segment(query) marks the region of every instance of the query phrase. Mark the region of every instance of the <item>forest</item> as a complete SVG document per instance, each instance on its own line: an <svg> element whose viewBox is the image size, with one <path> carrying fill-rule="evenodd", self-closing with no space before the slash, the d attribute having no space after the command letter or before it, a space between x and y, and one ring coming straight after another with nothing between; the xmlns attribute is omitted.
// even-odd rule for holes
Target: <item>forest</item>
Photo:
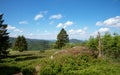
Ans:
<svg viewBox="0 0 120 75"><path fill-rule="evenodd" d="M74 39L69 40L69 36L64 28L61 29L56 38L58 39L54 41L43 40L39 40L33 39L35 40L27 39L23 36L25 35L19 35L18 37L14 38L9 37L10 32L9 34L7 31L7 24L4 24L3 16L3 14L1 14L0 17L0 75L119 75L120 73L120 34L116 33L111 34L111 33L108 32L102 35L98 32L98 34L96 37L92 36L87 40L86 41L82 41Z"/></svg>

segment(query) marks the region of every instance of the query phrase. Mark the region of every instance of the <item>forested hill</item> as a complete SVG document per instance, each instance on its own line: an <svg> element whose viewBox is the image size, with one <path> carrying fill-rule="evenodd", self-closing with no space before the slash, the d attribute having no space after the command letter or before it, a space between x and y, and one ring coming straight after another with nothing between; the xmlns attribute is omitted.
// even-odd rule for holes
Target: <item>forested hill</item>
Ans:
<svg viewBox="0 0 120 75"><path fill-rule="evenodd" d="M75 39L70 39L70 43L82 43L86 41Z"/></svg>
<svg viewBox="0 0 120 75"><path fill-rule="evenodd" d="M27 37L28 49L29 50L44 50L49 49L52 43L55 43L56 40L46 40L32 39L28 39ZM76 39L70 39L70 43L80 43L84 42L84 41ZM12 43L12 47L14 43L15 42L16 38L12 37L10 37L10 42Z"/></svg>
<svg viewBox="0 0 120 75"><path fill-rule="evenodd" d="M52 41L44 40L32 39L28 39L27 37L26 41L27 39L28 46L28 50L45 50L50 48L50 43L51 45ZM14 43L16 39L17 38L10 37L10 39L9 39L12 44L12 48L14 44Z"/></svg>

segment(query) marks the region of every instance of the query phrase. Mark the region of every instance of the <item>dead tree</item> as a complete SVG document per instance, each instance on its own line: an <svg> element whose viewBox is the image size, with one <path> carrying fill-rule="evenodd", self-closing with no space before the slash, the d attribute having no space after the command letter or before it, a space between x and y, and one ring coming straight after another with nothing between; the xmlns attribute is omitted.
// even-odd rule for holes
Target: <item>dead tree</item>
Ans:
<svg viewBox="0 0 120 75"><path fill-rule="evenodd" d="M101 44L100 33L99 31L98 34L98 57L101 57L102 55Z"/></svg>

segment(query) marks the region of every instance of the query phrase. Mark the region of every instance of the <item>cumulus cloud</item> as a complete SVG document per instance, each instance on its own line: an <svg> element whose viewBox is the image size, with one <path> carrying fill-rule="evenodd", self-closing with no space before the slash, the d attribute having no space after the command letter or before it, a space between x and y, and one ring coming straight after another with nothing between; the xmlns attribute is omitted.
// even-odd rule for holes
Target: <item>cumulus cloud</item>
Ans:
<svg viewBox="0 0 120 75"><path fill-rule="evenodd" d="M60 23L55 27L59 28L63 28L61 27L65 28L74 24L73 23L72 21L68 21L64 23Z"/></svg>
<svg viewBox="0 0 120 75"><path fill-rule="evenodd" d="M79 29L77 30L71 29L67 32L71 35L71 34L76 35L81 34L85 34L87 32L83 29Z"/></svg>
<svg viewBox="0 0 120 75"><path fill-rule="evenodd" d="M32 33L26 34L26 37L29 38L34 39L38 39L51 40L56 39L57 35L58 34L53 33L49 33L48 30L46 33L46 30L44 34L38 34Z"/></svg>
<svg viewBox="0 0 120 75"><path fill-rule="evenodd" d="M74 38L77 39L81 39L85 40L88 39L88 35L87 30L89 28L85 27L81 29L72 29L68 30L69 38L74 39Z"/></svg>
<svg viewBox="0 0 120 75"><path fill-rule="evenodd" d="M102 33L108 32L110 29L108 28L100 28L98 31Z"/></svg>
<svg viewBox="0 0 120 75"><path fill-rule="evenodd" d="M26 21L20 21L19 24L28 24L28 22Z"/></svg>
<svg viewBox="0 0 120 75"><path fill-rule="evenodd" d="M59 28L61 28L65 25L63 23L59 23L56 27Z"/></svg>
<svg viewBox="0 0 120 75"><path fill-rule="evenodd" d="M71 21L66 21L68 22L64 23L64 27L62 28L67 28L65 27L69 26L73 25L73 22Z"/></svg>
<svg viewBox="0 0 120 75"><path fill-rule="evenodd" d="M13 32L18 32L22 33L23 31L13 26L9 25L8 25L7 29L10 30L15 31Z"/></svg>
<svg viewBox="0 0 120 75"><path fill-rule="evenodd" d="M109 32L111 30L108 28L100 28L100 29L92 33L91 36L97 36L98 32L100 32L102 34L106 33L104 32Z"/></svg>
<svg viewBox="0 0 120 75"><path fill-rule="evenodd" d="M35 22L36 21L44 17L43 14L39 13L41 14L37 14L34 18Z"/></svg>
<svg viewBox="0 0 120 75"><path fill-rule="evenodd" d="M106 25L104 26L115 27L120 27L120 16L115 16L117 17L113 17L103 21L102 23L102 21L98 21L96 24L97 26Z"/></svg>
<svg viewBox="0 0 120 75"><path fill-rule="evenodd" d="M61 19L62 17L62 15L60 14L55 14L57 15L53 15L48 18L50 19Z"/></svg>

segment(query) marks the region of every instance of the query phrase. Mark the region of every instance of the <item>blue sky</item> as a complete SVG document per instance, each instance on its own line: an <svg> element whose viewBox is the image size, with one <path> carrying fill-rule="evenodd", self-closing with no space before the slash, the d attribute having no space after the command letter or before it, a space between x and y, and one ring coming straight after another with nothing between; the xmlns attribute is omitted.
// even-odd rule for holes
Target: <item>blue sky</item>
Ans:
<svg viewBox="0 0 120 75"><path fill-rule="evenodd" d="M51 40L56 39L57 34L58 34L61 29L61 28L65 28L65 29L69 35L69 38L72 39L72 38L76 39L85 40L89 38L89 36L96 36L96 35L98 31L102 33L100 34L105 34L103 33L108 32L112 33L116 32L120 34L120 0L0 0L0 13L4 13L4 17L2 18L6 21L3 23L7 23L8 25L8 32L10 32L9 36L10 35L12 37L16 37L19 35L23 35L28 38L37 39L44 39Z"/></svg>

